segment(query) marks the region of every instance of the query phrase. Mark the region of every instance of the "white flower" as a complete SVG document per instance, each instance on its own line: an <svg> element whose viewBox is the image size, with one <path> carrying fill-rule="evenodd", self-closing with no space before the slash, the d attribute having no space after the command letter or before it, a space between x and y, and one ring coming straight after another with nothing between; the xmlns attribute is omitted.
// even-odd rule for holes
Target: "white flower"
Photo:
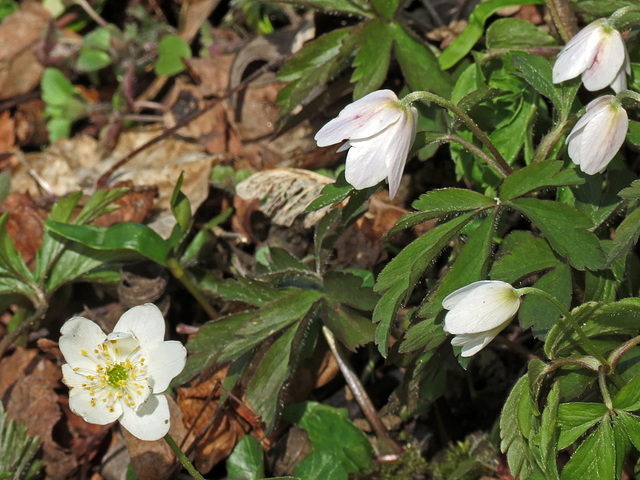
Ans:
<svg viewBox="0 0 640 480"><path fill-rule="evenodd" d="M186 348L179 341L164 341L165 326L162 314L154 304L146 304L132 308L123 314L109 335L105 335L98 325L84 317L73 317L62 326L59 346L68 364L62 365L63 381L70 388L69 401L70 409L89 423L105 425L118 420L125 429L141 440L158 440L167 434L170 424L170 414L167 400L163 393L170 382L184 367L186 359Z"/></svg>
<svg viewBox="0 0 640 480"><path fill-rule="evenodd" d="M605 18L593 22L583 29L567 43L557 57L553 69L553 83L559 83L574 78L581 74L584 87L591 91L598 91L610 85L616 93L626 89L627 85L626 75L631 73L629 57L623 40L619 31L609 26Z"/></svg>
<svg viewBox="0 0 640 480"><path fill-rule="evenodd" d="M450 311L446 314L444 328L445 332L456 335L451 342L453 346L462 346L461 357L468 357L474 355L487 345L497 334L509 324L516 314L520 306L521 302L518 292L510 284L500 281L487 281L475 282L457 290L446 297L442 302L443 308Z"/></svg>
<svg viewBox="0 0 640 480"><path fill-rule="evenodd" d="M401 105L395 93L389 90L379 90L371 93L345 107L336 118L327 123L315 136L318 146L323 147L347 140L337 151L349 150L346 161L345 173L346 181L359 190L376 185L386 178L389 183L390 199L396 195L410 148L416 136L417 120L417 108Z"/></svg>
<svg viewBox="0 0 640 480"><path fill-rule="evenodd" d="M590 102L586 108L586 112L578 121L567 138L568 153L573 162L578 165L583 172L590 175L603 172L622 145L625 139L629 122L626 110L621 105L615 96L606 95L598 98Z"/></svg>

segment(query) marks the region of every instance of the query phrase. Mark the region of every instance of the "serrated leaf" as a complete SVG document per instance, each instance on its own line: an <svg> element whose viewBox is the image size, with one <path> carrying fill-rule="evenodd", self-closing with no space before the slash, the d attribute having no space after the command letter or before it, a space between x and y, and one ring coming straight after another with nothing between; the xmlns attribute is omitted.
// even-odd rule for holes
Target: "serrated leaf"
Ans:
<svg viewBox="0 0 640 480"><path fill-rule="evenodd" d="M497 206L495 200L477 192L471 190L455 188L446 188L433 190L421 195L418 199L411 204L414 209L426 212L432 212L438 216L444 216L450 214L455 214L471 210L478 210L490 208Z"/></svg>
<svg viewBox="0 0 640 480"><path fill-rule="evenodd" d="M229 279L218 285L216 291L223 299L243 302L255 306L260 307L283 296L293 293L294 289L279 289L266 282L246 277L238 277L237 280Z"/></svg>
<svg viewBox="0 0 640 480"><path fill-rule="evenodd" d="M640 450L640 417L631 414L623 411L616 411L617 420L622 426L632 444L634 445L637 450Z"/></svg>
<svg viewBox="0 0 640 480"><path fill-rule="evenodd" d="M616 462L615 445L613 431L609 420L608 415L604 417L596 431L585 440L578 448L564 468L561 475L562 480L582 480L587 478L600 479L614 479L616 471Z"/></svg>
<svg viewBox="0 0 640 480"><path fill-rule="evenodd" d="M288 406L283 413L284 418L298 425L307 431L314 452L327 452L338 458L348 473L356 473L365 474L370 472L373 467L374 452L369 441L362 431L355 426L348 418L346 411L313 402L305 402Z"/></svg>
<svg viewBox="0 0 640 480"><path fill-rule="evenodd" d="M582 184L586 181L580 176L575 168L562 170L563 162L551 160L529 165L515 172L505 179L500 191L500 196L501 200L506 201L518 197L526 195L532 192L553 187Z"/></svg>
<svg viewBox="0 0 640 480"><path fill-rule="evenodd" d="M540 229L554 249L561 255L567 258L573 267L579 270L597 270L604 267L604 255L598 239L593 233L587 230L591 225L590 220L583 214L574 208L562 203L552 201L529 198L519 198L508 201L509 205L523 213Z"/></svg>
<svg viewBox="0 0 640 480"><path fill-rule="evenodd" d="M363 286L362 278L350 273L338 271L332 271L324 275L324 291L326 296L333 301L345 304L357 309L368 311L372 311L379 300L380 296L374 292L372 288Z"/></svg>
<svg viewBox="0 0 640 480"><path fill-rule="evenodd" d="M598 403L573 402L559 405L558 413L558 423L561 432L558 444L559 449L565 448L573 443L590 428L604 419L608 412L607 408L604 404Z"/></svg>
<svg viewBox="0 0 640 480"><path fill-rule="evenodd" d="M528 48L533 48L538 49L545 46L554 46L558 44L557 40L546 32L532 24L531 22L515 18L503 18L495 21L487 28L486 35L486 40L487 48L492 49L516 49L520 50Z"/></svg>
<svg viewBox="0 0 640 480"><path fill-rule="evenodd" d="M613 399L613 407L616 409L626 410L630 412L635 411L640 409L640 377L636 377L626 384L624 386Z"/></svg>
<svg viewBox="0 0 640 480"><path fill-rule="evenodd" d="M559 384L555 382L547 398L547 404L542 413L540 429L540 438L541 442L540 447L542 455L542 463L541 468L550 480L558 480L559 476L556 459L558 447L559 431L557 424L558 420L559 400Z"/></svg>
<svg viewBox="0 0 640 480"><path fill-rule="evenodd" d="M514 283L530 275L554 268L559 264L560 260L552 250L546 240L527 231L513 231L502 241L497 256L497 260L493 263L490 275L491 279L504 281L508 283Z"/></svg>
<svg viewBox="0 0 640 480"><path fill-rule="evenodd" d="M441 323L435 324L435 318L428 318L410 327L405 334L405 336L399 348L399 353L406 353L420 349L423 351L430 351L446 339L446 334Z"/></svg>
<svg viewBox="0 0 640 480"><path fill-rule="evenodd" d="M353 62L354 71L350 79L351 83L355 83L354 101L378 89L385 80L390 61L392 42L392 31L389 23L381 19L374 19L370 21L360 25L353 30L354 41L358 46L358 51ZM383 3L392 4L388 0L384 0Z"/></svg>
<svg viewBox="0 0 640 480"><path fill-rule="evenodd" d="M517 112L507 123L496 128L489 136L493 144L497 146L505 161L510 165L515 161L526 142L538 109L539 97L535 92L524 91L521 96L519 104L516 105Z"/></svg>
<svg viewBox="0 0 640 480"><path fill-rule="evenodd" d="M532 406L537 414L538 412L538 402L541 388L545 377L551 370L548 365L541 360L536 358L530 360L528 367L529 390Z"/></svg>
<svg viewBox="0 0 640 480"><path fill-rule="evenodd" d="M450 98L454 83L449 74L443 71L436 57L426 43L418 40L399 23L393 23L395 44L394 51L404 77L412 90L430 91L446 99Z"/></svg>
<svg viewBox="0 0 640 480"><path fill-rule="evenodd" d="M474 9L469 18L469 23L465 29L442 53L439 58L440 67L446 70L453 66L468 54L484 33L484 26L486 21L501 8L526 4L543 4L544 0L491 0L478 4Z"/></svg>
<svg viewBox="0 0 640 480"><path fill-rule="evenodd" d="M310 212L331 205L336 205L348 197L354 190L353 186L346 182L345 175L342 171L335 182L327 185L321 190L321 195L308 206L305 211Z"/></svg>
<svg viewBox="0 0 640 480"><path fill-rule="evenodd" d="M355 352L357 348L373 341L376 329L371 319L358 315L350 313L329 302L325 302L323 306L323 320L325 324L342 344L350 350Z"/></svg>
<svg viewBox="0 0 640 480"><path fill-rule="evenodd" d="M124 222L108 227L100 227L88 225L71 225L49 220L45 220L44 225L53 232L63 237L97 250L132 250L158 263L164 265L171 246L151 228L142 224L131 222Z"/></svg>
<svg viewBox="0 0 640 480"><path fill-rule="evenodd" d="M609 252L607 258L607 265L610 265L627 255L637 243L640 236L640 208L636 209L623 220L616 230L613 242L613 246Z"/></svg>

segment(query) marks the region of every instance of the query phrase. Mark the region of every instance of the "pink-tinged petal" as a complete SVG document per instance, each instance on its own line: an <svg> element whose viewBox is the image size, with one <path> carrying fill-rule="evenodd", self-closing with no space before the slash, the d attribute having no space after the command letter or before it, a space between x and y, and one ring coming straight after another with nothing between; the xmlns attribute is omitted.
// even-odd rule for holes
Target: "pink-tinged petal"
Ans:
<svg viewBox="0 0 640 480"><path fill-rule="evenodd" d="M585 71L582 75L582 81L587 90L596 91L603 89L613 83L624 64L626 49L620 34L617 30L612 30L603 35L596 50L596 54L591 65Z"/></svg>
<svg viewBox="0 0 640 480"><path fill-rule="evenodd" d="M569 41L557 57L553 67L552 76L553 83L559 83L576 77L584 72L592 63L596 55L600 39L603 33L601 24L596 21L587 26Z"/></svg>
<svg viewBox="0 0 640 480"><path fill-rule="evenodd" d="M153 441L161 439L168 433L170 426L170 413L167 399L162 395L153 395L142 405L136 410L129 408L125 408L120 419L120 424L133 435L138 438L145 441Z"/></svg>
<svg viewBox="0 0 640 480"><path fill-rule="evenodd" d="M72 412L82 417L86 422L99 425L105 425L116 421L122 414L122 407L118 401L113 404L113 412L109 409L110 402L103 402L106 396L104 390L95 392L97 394L91 397L91 392L81 387L77 388L72 388L69 392L69 406ZM66 378L70 378L68 372ZM91 402L93 399L95 407Z"/></svg>
<svg viewBox="0 0 640 480"><path fill-rule="evenodd" d="M186 349L179 341L166 341L150 347L146 350L147 359L145 360L146 371L152 381L153 392L156 393L164 392L168 387L172 379L182 372L186 362Z"/></svg>
<svg viewBox="0 0 640 480"><path fill-rule="evenodd" d="M469 357L475 355L494 339L503 328L503 326L498 327L489 331L476 334L464 334L455 336L451 341L452 346L462 346L461 355L463 357Z"/></svg>
<svg viewBox="0 0 640 480"><path fill-rule="evenodd" d="M585 128L583 134L583 138L580 145L580 168L585 173L591 175L603 172L623 144L626 136L628 125L628 117L625 109L621 107L617 107L610 106L609 109L600 111L589 123Z"/></svg>
<svg viewBox="0 0 640 480"><path fill-rule="evenodd" d="M409 151L415 139L417 127L418 113L416 108L411 107L410 113L406 113L392 128L396 131L395 141L391 144L395 145L395 151L390 154L386 159L386 167L388 172L389 192L390 199L394 198L398 190L406 162Z"/></svg>
<svg viewBox="0 0 640 480"><path fill-rule="evenodd" d="M627 75L630 75L631 72L630 61L628 54L625 47L625 60L623 65L613 81L610 85L613 90L617 93L627 89Z"/></svg>
<svg viewBox="0 0 640 480"><path fill-rule="evenodd" d="M380 90L372 93L350 104L341 111L337 117L329 122L317 132L314 138L318 146L322 147L338 143L346 139L362 139L373 136L386 128L397 120L404 112L397 104L398 100L396 95L391 90Z"/></svg>
<svg viewBox="0 0 640 480"><path fill-rule="evenodd" d="M74 368L78 368L95 372L96 366L98 359L94 351L106 338L106 336L99 326L93 322L83 317L73 317L62 326L61 331L61 336L59 340L59 347L66 361Z"/></svg>
<svg viewBox="0 0 640 480"><path fill-rule="evenodd" d="M158 308L154 304L148 303L130 309L124 313L114 327L113 332L131 333L140 343L141 347L148 347L164 341L165 329L164 317Z"/></svg>

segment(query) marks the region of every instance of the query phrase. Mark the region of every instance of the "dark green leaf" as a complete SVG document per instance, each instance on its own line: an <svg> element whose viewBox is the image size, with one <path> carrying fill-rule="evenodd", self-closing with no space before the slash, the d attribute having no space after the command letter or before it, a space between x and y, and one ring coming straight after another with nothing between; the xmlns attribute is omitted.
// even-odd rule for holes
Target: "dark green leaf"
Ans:
<svg viewBox="0 0 640 480"><path fill-rule="evenodd" d="M587 478L598 479L614 479L616 471L616 457L614 437L610 421L608 415L603 418L597 430L584 441L578 448L564 468L561 476L562 480L583 480Z"/></svg>
<svg viewBox="0 0 640 480"><path fill-rule="evenodd" d="M541 442L540 447L543 461L541 467L547 477L554 480L559 479L556 460L557 454L559 434L558 421L559 399L559 383L555 383L548 396L547 406L543 409L540 430L540 438Z"/></svg>
<svg viewBox="0 0 640 480"><path fill-rule="evenodd" d="M132 250L164 266L170 247L168 243L153 230L149 227L140 223L127 222L116 224L110 227L99 227L87 225L69 225L59 222L48 220L44 222L45 226L53 232L66 238L98 250Z"/></svg>
<svg viewBox="0 0 640 480"><path fill-rule="evenodd" d="M371 4L376 12L383 17L388 20L392 19L398 7L399 0L370 0Z"/></svg>
<svg viewBox="0 0 640 480"><path fill-rule="evenodd" d="M437 58L425 42L417 40L413 35L406 31L402 25L398 23L393 24L395 44L395 53L404 77L412 90L429 91L448 99L452 93L453 82L449 74L443 72Z"/></svg>
<svg viewBox="0 0 640 480"><path fill-rule="evenodd" d="M623 428L631 441L637 450L640 450L640 417L631 414L623 411L617 411L616 413L617 419L622 425Z"/></svg>
<svg viewBox="0 0 640 480"><path fill-rule="evenodd" d="M324 11L333 14L336 12L343 12L349 14L359 15L364 17L368 17L372 16L369 5L362 2L350 0L284 0L279 3L287 3L313 9Z"/></svg>
<svg viewBox="0 0 640 480"><path fill-rule="evenodd" d="M623 189L617 194L621 197L628 200L640 198L640 180L634 180L629 187Z"/></svg>
<svg viewBox="0 0 640 480"><path fill-rule="evenodd" d="M446 335L444 331L441 323L434 323L435 318L429 318L409 327L399 349L400 353L405 353L417 350L427 351L431 350L441 343L446 339Z"/></svg>
<svg viewBox="0 0 640 480"><path fill-rule="evenodd" d="M294 292L294 289L279 289L266 282L245 277L238 277L237 280L229 279L218 285L216 291L224 300L233 300L242 302L259 307L264 305L279 298Z"/></svg>
<svg viewBox="0 0 640 480"><path fill-rule="evenodd" d="M575 168L562 170L563 162L550 160L540 163L532 164L517 171L510 175L504 182L500 191L500 196L501 200L506 201L536 191L553 187L568 185L576 185L584 183L585 179L580 177Z"/></svg>
<svg viewBox="0 0 640 480"><path fill-rule="evenodd" d="M538 49L545 46L554 46L558 43L556 39L541 29L532 24L531 22L515 18L504 18L497 20L490 25L486 33L486 40L487 48L492 49L521 49L533 48Z"/></svg>
<svg viewBox="0 0 640 480"><path fill-rule="evenodd" d="M283 413L284 418L298 425L307 431L314 452L327 452L337 457L348 473L356 473L365 474L370 472L374 465L373 460L374 452L365 434L348 419L346 410L339 410L329 406L311 402L305 402L288 406Z"/></svg>
<svg viewBox="0 0 640 480"><path fill-rule="evenodd" d="M531 398L531 403L535 412L538 413L538 402L541 388L546 376L551 370L548 365L541 360L536 358L530 360L528 367L529 389L529 394Z"/></svg>
<svg viewBox="0 0 640 480"><path fill-rule="evenodd" d="M355 352L357 348L373 341L376 329L370 318L366 318L362 316L350 313L329 302L325 302L323 309L323 320L326 325L339 340L350 350Z"/></svg>
<svg viewBox="0 0 640 480"><path fill-rule="evenodd" d="M32 284L34 280L31 272L27 266L21 253L18 253L12 239L8 233L6 227L9 217L9 213L5 212L0 218L0 264L14 275L15 278L26 284Z"/></svg>
<svg viewBox="0 0 640 480"><path fill-rule="evenodd" d="M236 445L233 450L226 463L228 476L226 480L260 480L264 479L263 454L262 448L256 438L251 435L245 435Z"/></svg>
<svg viewBox="0 0 640 480"><path fill-rule="evenodd" d="M617 228L613 242L613 246L609 252L607 259L607 265L610 265L627 255L636 244L640 235L640 207L628 215Z"/></svg>
<svg viewBox="0 0 640 480"><path fill-rule="evenodd" d="M486 21L496 12L502 8L510 6L529 4L542 4L544 0L489 0L476 6L469 18L469 23L465 29L442 53L439 58L439 62L441 67L446 70L454 65L468 54L476 43L484 33L484 26Z"/></svg>
<svg viewBox="0 0 640 480"><path fill-rule="evenodd" d="M319 452L313 451L300 462L296 466L293 473L302 480L313 480L317 479L328 480L348 480L348 473L337 456L331 453L323 451Z"/></svg>
<svg viewBox="0 0 640 480"><path fill-rule="evenodd" d="M528 138L529 133L536 115L539 101L538 95L534 92L529 92L525 91L521 96L519 104L516 106L517 112L507 123L496 128L489 136L490 140L496 145L506 162L511 165L518 156Z"/></svg>
<svg viewBox="0 0 640 480"><path fill-rule="evenodd" d="M479 193L471 190L455 188L440 189L432 190L427 193L420 196L419 199L412 203L412 207L423 212L429 212L434 214L433 218L459 213L471 210L478 210L490 208L497 206L495 200Z"/></svg>
<svg viewBox="0 0 640 480"><path fill-rule="evenodd" d="M350 193L355 189L348 183L347 183L343 171L338 177L334 183L326 185L321 191L321 195L308 206L305 211L309 212L314 211L329 205L335 205L341 202L348 197Z"/></svg>
<svg viewBox="0 0 640 480"><path fill-rule="evenodd" d="M613 399L613 408L625 410L632 412L640 409L640 377L634 378L623 387Z"/></svg>
<svg viewBox="0 0 640 480"><path fill-rule="evenodd" d="M555 267L559 264L560 260L552 250L546 240L527 231L512 231L503 241L498 252L497 259L492 266L491 273L491 279L501 280L510 283L514 283L530 275L545 271Z"/></svg>
<svg viewBox="0 0 640 480"><path fill-rule="evenodd" d="M350 79L351 83L355 83L354 98L356 100L378 89L386 77L390 59L392 43L390 23L381 19L374 19L370 21L360 25L353 30L354 40L359 49L353 62L354 71ZM387 0L381 2L389 5L393 3Z"/></svg>
<svg viewBox="0 0 640 480"><path fill-rule="evenodd" d="M184 172L182 172L174 188L170 203L172 212L180 229L180 241L188 233L191 222L191 206L187 197L181 192L181 188L184 176Z"/></svg>
<svg viewBox="0 0 640 480"><path fill-rule="evenodd" d="M583 214L568 205L558 202L526 198L519 198L508 201L509 205L525 214L542 232L555 250L561 255L567 258L573 267L581 271L587 268L591 270L597 270L604 267L604 255L598 239L593 233L587 230L591 225L590 220Z"/></svg>
<svg viewBox="0 0 640 480"><path fill-rule="evenodd" d="M560 404L558 412L558 424L561 430L558 446L559 449L565 448L573 443L590 428L604 419L607 414L608 410L604 404L594 403L575 402L571 403Z"/></svg>
<svg viewBox="0 0 640 480"><path fill-rule="evenodd" d="M362 278L350 273L337 271L325 273L324 280L324 290L327 297L333 301L342 303L361 310L372 311L380 298L379 295L373 292L372 288L362 286Z"/></svg>

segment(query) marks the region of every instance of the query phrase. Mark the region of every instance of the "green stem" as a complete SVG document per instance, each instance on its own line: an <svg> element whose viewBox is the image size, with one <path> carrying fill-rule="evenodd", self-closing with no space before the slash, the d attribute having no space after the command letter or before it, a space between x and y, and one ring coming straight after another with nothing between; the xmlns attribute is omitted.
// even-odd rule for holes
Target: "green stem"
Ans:
<svg viewBox="0 0 640 480"><path fill-rule="evenodd" d="M557 300L556 297L542 290L532 287L525 287L517 290L519 295L533 294L541 296L551 302L563 315L565 319L582 340L584 348L588 353L596 358L600 363L608 368L611 367L609 363L601 353L600 353L591 340L584 332L568 309Z"/></svg>
<svg viewBox="0 0 640 480"><path fill-rule="evenodd" d="M203 476L198 472L170 435L167 433L164 438L167 443L177 457L185 468L191 475L194 479L199 480L204 480Z"/></svg>
<svg viewBox="0 0 640 480"><path fill-rule="evenodd" d="M487 136L478 126L461 108L439 96L429 92L421 91L408 94L401 100L401 104L406 106L411 104L416 101L421 101L425 103L433 102L442 107L447 109L457 116L483 144L493 156L488 163L500 173L505 178L514 172L504 159L495 146Z"/></svg>
<svg viewBox="0 0 640 480"><path fill-rule="evenodd" d="M342 354L333 334L327 327L323 326L323 334L338 365L357 402L377 436L382 442L386 443L393 453L398 455L402 453L403 449L391 436L379 416L376 410L359 379L347 361Z"/></svg>
<svg viewBox="0 0 640 480"><path fill-rule="evenodd" d="M604 365L599 368L598 373L598 381L601 393L605 404L610 411L614 411L613 410L612 400L610 394L606 385L606 376L605 367Z"/></svg>
<svg viewBox="0 0 640 480"><path fill-rule="evenodd" d="M174 277L182 283L203 308L211 319L216 319L220 316L213 308L196 285L191 281L178 261L174 257L169 257L166 262L167 266Z"/></svg>
<svg viewBox="0 0 640 480"><path fill-rule="evenodd" d="M449 134L441 138L441 142L448 142L457 143L470 152L483 160L491 166L494 166L494 159L479 147L473 143L456 134Z"/></svg>
<svg viewBox="0 0 640 480"><path fill-rule="evenodd" d="M555 126L552 129L541 141L538 146L531 162L532 164L547 160L550 156L557 143L562 139L563 135L567 132L569 124L566 120L565 122L560 122Z"/></svg>

